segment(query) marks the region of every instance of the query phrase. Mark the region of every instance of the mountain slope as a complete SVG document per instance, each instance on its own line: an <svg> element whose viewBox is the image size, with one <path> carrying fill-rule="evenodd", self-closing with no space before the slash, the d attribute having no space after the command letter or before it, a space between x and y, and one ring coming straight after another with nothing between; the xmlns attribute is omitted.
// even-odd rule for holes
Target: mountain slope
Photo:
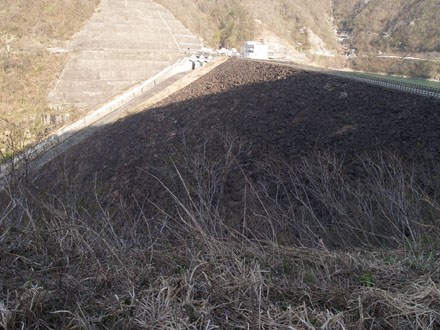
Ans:
<svg viewBox="0 0 440 330"><path fill-rule="evenodd" d="M291 42L295 47L300 42L301 48L306 49L310 48L308 36L310 29L323 40L328 48L334 49L338 47L331 23L332 8L330 0L309 1L303 0L294 1L290 0L275 1L271 0L249 0L245 1L235 0L220 1L198 0L184 0L180 1L170 0L156 0L166 7L193 32L203 36L208 44L215 47L241 47L243 42L258 35L258 24L255 24L255 20L259 20L273 32Z"/></svg>
<svg viewBox="0 0 440 330"><path fill-rule="evenodd" d="M391 51L412 52L440 52L440 25L438 21L440 17L440 2L433 0L373 0L369 1L357 0L334 0L334 14L340 27L345 29L354 31L353 45L363 52L374 52L378 51L387 52Z"/></svg>
<svg viewBox="0 0 440 330"><path fill-rule="evenodd" d="M409 52L440 52L440 24L436 23L440 16L440 2L433 0L397 0L393 1L383 0L319 0L315 1L297 0L248 0L244 1L236 0L219 1L201 0L156 0L169 9L188 27L196 33L203 36L208 43L214 46L239 47L243 41L258 34L258 28L253 20L260 20L273 32L297 46L299 42L304 50L311 48L309 35L311 31L323 40L328 49L337 49L341 46L336 42L334 28L354 31L353 46L362 52L392 51Z"/></svg>
<svg viewBox="0 0 440 330"><path fill-rule="evenodd" d="M25 144L32 143L47 131L53 128L42 125L41 116L45 114L53 114L47 103L46 97L49 89L62 70L66 57L65 53L50 53L47 48L60 47L63 42L79 31L92 14L100 0L85 1L81 0L0 0L0 157L21 148Z"/></svg>

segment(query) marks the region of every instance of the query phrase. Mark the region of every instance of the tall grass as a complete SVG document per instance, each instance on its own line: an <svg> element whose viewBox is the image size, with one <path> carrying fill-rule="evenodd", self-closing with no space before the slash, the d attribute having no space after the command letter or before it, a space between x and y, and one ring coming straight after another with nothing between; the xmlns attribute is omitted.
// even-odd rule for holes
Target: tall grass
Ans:
<svg viewBox="0 0 440 330"><path fill-rule="evenodd" d="M7 185L1 199L0 230L0 326L6 329L96 329L273 329L277 328L306 329L437 329L440 325L439 269L440 265L438 183L432 175L426 184L418 170L407 166L398 157L382 154L360 158L354 172L339 158L331 153L314 155L299 162L287 164L265 161L250 169L242 162L250 147L234 138L224 138L225 153L220 157L212 157L207 144L196 150L184 147L170 159L166 168L153 171L141 169L160 190L137 201L137 207L128 208L125 199L110 197L95 179L90 192L84 192L78 174L63 167L56 193L38 191L19 175ZM255 180L255 172L264 173L265 180Z"/></svg>

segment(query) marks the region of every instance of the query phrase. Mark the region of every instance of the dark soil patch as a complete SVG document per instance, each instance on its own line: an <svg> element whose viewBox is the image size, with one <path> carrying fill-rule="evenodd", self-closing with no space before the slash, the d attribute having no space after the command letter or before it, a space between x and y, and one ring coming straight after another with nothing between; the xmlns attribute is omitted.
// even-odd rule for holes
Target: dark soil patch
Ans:
<svg viewBox="0 0 440 330"><path fill-rule="evenodd" d="M214 158L225 153L225 142L219 136L229 134L249 143L248 147L241 157L241 164L248 172L253 180L259 180L265 174L256 170L254 164L265 159L291 161L322 151L330 151L342 156L355 176L357 156L380 151L390 151L409 161L436 163L440 161L440 102L434 99L386 89L322 74L298 70L290 67L240 60L230 60L189 86L158 104L155 108L124 119L104 128L91 138L72 149L64 160L64 164L76 164L81 167L81 179L83 183L91 185L95 176L115 193L128 198L143 196L151 190L151 179L144 171L152 171L166 163L170 156L175 157L183 147L183 140L191 147L201 146L206 143L208 154ZM44 171L55 171L60 160L51 163Z"/></svg>

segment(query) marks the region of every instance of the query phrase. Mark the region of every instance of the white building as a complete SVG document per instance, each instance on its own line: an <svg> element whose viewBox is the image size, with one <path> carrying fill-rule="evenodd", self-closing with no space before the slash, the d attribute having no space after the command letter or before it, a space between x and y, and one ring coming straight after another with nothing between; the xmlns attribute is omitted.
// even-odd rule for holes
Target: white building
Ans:
<svg viewBox="0 0 440 330"><path fill-rule="evenodd" d="M268 45L260 43L261 42L251 41L246 41L242 48L242 52L243 58L260 59L268 59Z"/></svg>

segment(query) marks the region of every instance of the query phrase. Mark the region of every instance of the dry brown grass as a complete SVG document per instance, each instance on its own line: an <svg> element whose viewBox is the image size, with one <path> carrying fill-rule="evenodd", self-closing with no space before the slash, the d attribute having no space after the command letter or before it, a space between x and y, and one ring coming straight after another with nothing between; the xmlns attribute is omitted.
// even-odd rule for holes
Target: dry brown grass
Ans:
<svg viewBox="0 0 440 330"><path fill-rule="evenodd" d="M418 176L413 176L397 158L389 156L362 159L369 178L359 185L344 181L342 164L336 157L321 155L288 165L286 171L278 172L279 165L265 162L264 166L278 190L249 183L242 188L247 197L240 205L242 216L239 221L225 217L229 207L223 196L225 185L246 146L229 138L225 154L221 159L210 159L205 152L186 150L160 176L144 171L162 185L164 194L159 198L140 201L135 211L130 211L123 200L109 199L104 186L96 181L92 184L93 200L87 200L74 172L59 171L63 180L56 194L37 192L19 180L11 181L2 200L3 208L0 215L0 325L7 329L292 329L438 329L440 325L440 253L439 232L440 210L435 182L423 188L417 184ZM287 203L279 198L283 189L289 198ZM405 232L400 231L402 223L409 229Z"/></svg>
<svg viewBox="0 0 440 330"><path fill-rule="evenodd" d="M2 82L1 92L0 115L1 119L0 126L3 140L9 135L23 134L27 135L26 144L34 141L47 133L52 127L44 127L41 120L41 114L54 113L49 107L46 100L47 94L52 84L63 68L65 57L64 55L54 55L44 52L29 52L21 53L17 52L9 55L3 54L2 63L3 69L0 74Z"/></svg>
<svg viewBox="0 0 440 330"><path fill-rule="evenodd" d="M0 78L1 82L0 97L0 141L4 141L7 135L17 135L26 136L25 144L33 143L55 127L43 127L41 120L41 115L51 113L46 100L47 93L61 71L63 67L66 56L58 54L51 54L47 51L47 47L62 46L62 42L78 31L93 12L99 1L69 0L42 1L4 0L0 10ZM0 146L1 151L5 152L5 146Z"/></svg>
<svg viewBox="0 0 440 330"><path fill-rule="evenodd" d="M90 1L82 0L2 0L2 5L0 9L0 29L2 37L2 42L4 47L6 40L13 40L8 43L15 49L26 49L31 47L35 48L39 44L43 46L53 43L58 46L59 40L65 40L69 38L80 29L93 12L100 0L94 0Z"/></svg>

